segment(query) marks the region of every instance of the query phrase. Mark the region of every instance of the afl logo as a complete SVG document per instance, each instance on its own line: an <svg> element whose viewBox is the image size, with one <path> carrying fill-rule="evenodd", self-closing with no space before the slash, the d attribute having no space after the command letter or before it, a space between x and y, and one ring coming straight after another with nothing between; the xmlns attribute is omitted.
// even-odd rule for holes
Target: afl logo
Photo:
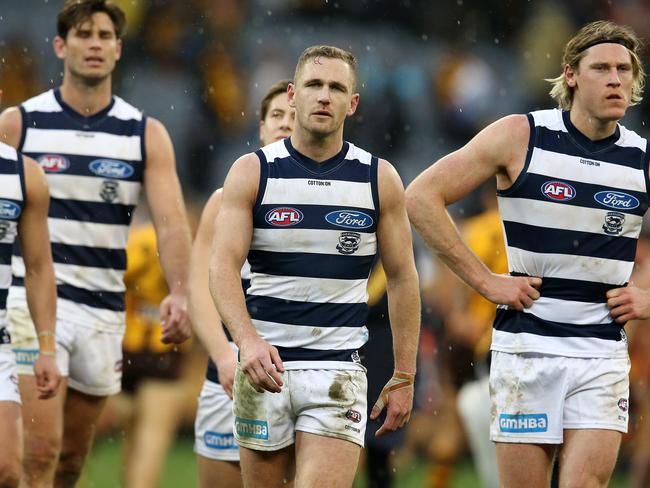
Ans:
<svg viewBox="0 0 650 488"><path fill-rule="evenodd" d="M273 226L284 227L292 226L297 224L303 220L303 213L296 209L291 207L277 207L268 212L265 217L266 222Z"/></svg>
<svg viewBox="0 0 650 488"><path fill-rule="evenodd" d="M324 217L326 221L333 225L349 229L363 229L371 226L374 222L371 216L362 212L349 210L338 210L329 213Z"/></svg>
<svg viewBox="0 0 650 488"><path fill-rule="evenodd" d="M89 163L89 169L95 174L102 177L123 179L131 176L134 172L133 167L129 164L121 161L106 159L98 159Z"/></svg>
<svg viewBox="0 0 650 488"><path fill-rule="evenodd" d="M0 219L5 220L16 220L19 216L21 212L21 208L16 204L10 201L4 200L0 200Z"/></svg>
<svg viewBox="0 0 650 488"><path fill-rule="evenodd" d="M39 157L38 160L39 165L43 168L44 171L54 173L62 172L68 169L70 166L69 160L63 156L57 155L46 154Z"/></svg>
<svg viewBox="0 0 650 488"><path fill-rule="evenodd" d="M639 200L633 196L622 192L610 191L600 191L593 196L595 200L602 205L614 209L632 209L637 208L640 204Z"/></svg>
<svg viewBox="0 0 650 488"><path fill-rule="evenodd" d="M557 181L551 181L546 183L541 187L542 192L545 196L551 200L558 201L562 202L572 200L576 195L576 190L570 185L566 183Z"/></svg>

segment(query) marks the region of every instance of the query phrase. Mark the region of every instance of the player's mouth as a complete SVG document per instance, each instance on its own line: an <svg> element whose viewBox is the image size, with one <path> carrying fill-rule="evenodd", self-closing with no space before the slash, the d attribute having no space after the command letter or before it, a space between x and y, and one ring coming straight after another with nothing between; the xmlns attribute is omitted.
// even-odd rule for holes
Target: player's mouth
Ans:
<svg viewBox="0 0 650 488"><path fill-rule="evenodd" d="M87 57L85 58L85 62L88 64L96 65L100 65L104 62L103 58L91 56L92 57Z"/></svg>
<svg viewBox="0 0 650 488"><path fill-rule="evenodd" d="M607 100L623 100L623 98L621 95L615 94L611 94L606 97Z"/></svg>
<svg viewBox="0 0 650 488"><path fill-rule="evenodd" d="M311 114L313 115L328 117L332 117L332 115L329 111L323 110L319 110L314 112Z"/></svg>

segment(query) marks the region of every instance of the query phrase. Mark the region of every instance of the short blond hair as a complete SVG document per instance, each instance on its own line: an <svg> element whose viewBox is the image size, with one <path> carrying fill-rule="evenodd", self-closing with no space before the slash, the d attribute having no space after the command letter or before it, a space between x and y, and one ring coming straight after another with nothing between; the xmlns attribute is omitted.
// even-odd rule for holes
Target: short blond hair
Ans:
<svg viewBox="0 0 650 488"><path fill-rule="evenodd" d="M353 77L353 82L352 91L354 91L356 87L357 73L357 59L351 52L332 46L320 45L318 46L312 46L305 49L300 56L297 63L294 75L294 82L298 81L298 76L301 69L309 60L321 57L332 59L339 59L345 62L350 66Z"/></svg>
<svg viewBox="0 0 650 488"><path fill-rule="evenodd" d="M562 62L562 67L568 66L576 71L581 60L586 54L587 49L597 44L610 42L624 45L630 54L632 63L634 81L632 89L631 105L636 105L642 100L645 81L645 72L639 54L642 47L642 42L630 27L619 25L609 21L597 21L584 25L565 46ZM575 88L568 86L563 72L558 77L545 80L553 84L549 94L557 102L560 109L565 110L571 110Z"/></svg>

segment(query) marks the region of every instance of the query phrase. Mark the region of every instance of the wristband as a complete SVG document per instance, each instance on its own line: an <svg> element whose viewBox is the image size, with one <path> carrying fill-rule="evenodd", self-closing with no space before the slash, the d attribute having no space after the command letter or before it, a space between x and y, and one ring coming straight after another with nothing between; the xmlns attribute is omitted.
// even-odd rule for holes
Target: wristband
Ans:
<svg viewBox="0 0 650 488"><path fill-rule="evenodd" d="M50 336L54 337L55 335L54 331L46 330L44 331L39 331L37 335L39 337Z"/></svg>
<svg viewBox="0 0 650 488"><path fill-rule="evenodd" d="M39 351L39 355L45 356L54 357L56 356L56 352L54 351Z"/></svg>

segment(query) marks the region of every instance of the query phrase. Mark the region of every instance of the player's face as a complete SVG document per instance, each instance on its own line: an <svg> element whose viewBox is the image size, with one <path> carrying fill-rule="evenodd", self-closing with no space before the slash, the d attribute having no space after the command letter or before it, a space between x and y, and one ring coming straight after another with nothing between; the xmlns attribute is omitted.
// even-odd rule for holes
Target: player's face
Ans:
<svg viewBox="0 0 650 488"><path fill-rule="evenodd" d="M356 110L359 99L359 93L353 93L354 82L352 69L344 60L321 57L317 57L309 60L299 71L298 79L289 88L289 102L296 110L296 119L300 127L315 135L323 137L341 130L346 116L352 115Z"/></svg>
<svg viewBox="0 0 650 488"><path fill-rule="evenodd" d="M54 42L55 51L58 57L64 61L65 71L75 77L81 79L90 84L96 84L110 76L121 55L121 41L117 39L113 23L108 15L102 12L98 12L78 26L70 29L65 40L57 36Z"/></svg>
<svg viewBox="0 0 650 488"><path fill-rule="evenodd" d="M607 121L616 121L622 118L630 104L634 79L632 63L630 53L623 45L612 43L605 43L590 47L575 72L567 68L567 83L575 88L573 106L583 111L598 120Z"/></svg>
<svg viewBox="0 0 650 488"><path fill-rule="evenodd" d="M262 145L266 145L276 141L290 136L293 130L295 117L295 110L289 106L288 98L286 92L279 94L272 98L269 104L265 119L260 122L260 138Z"/></svg>

